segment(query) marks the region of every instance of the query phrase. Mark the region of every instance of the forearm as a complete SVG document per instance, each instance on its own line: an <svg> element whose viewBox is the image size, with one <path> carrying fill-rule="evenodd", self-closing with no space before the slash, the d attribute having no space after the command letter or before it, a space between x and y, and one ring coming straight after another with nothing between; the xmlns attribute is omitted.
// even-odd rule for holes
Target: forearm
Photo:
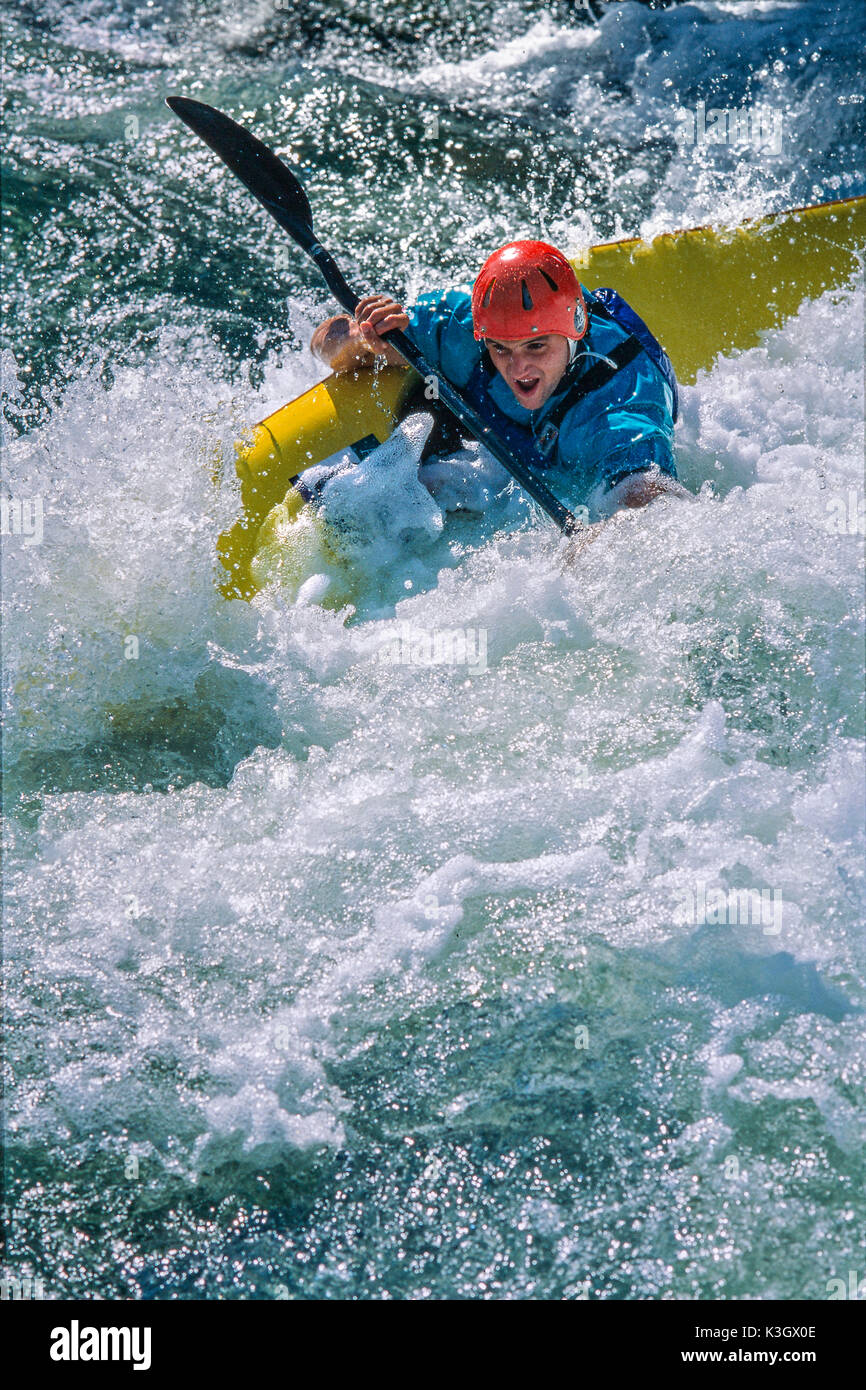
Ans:
<svg viewBox="0 0 866 1390"><path fill-rule="evenodd" d="M608 498L615 508L641 508L660 496L669 495L693 500L693 495L669 474L662 472L639 471L628 475L609 491Z"/></svg>
<svg viewBox="0 0 866 1390"><path fill-rule="evenodd" d="M694 495L668 473L645 470L630 473L593 504L603 519L582 527L571 540L565 550L565 564L571 564L611 525L624 520L625 510L641 508L660 497L667 496L696 501Z"/></svg>

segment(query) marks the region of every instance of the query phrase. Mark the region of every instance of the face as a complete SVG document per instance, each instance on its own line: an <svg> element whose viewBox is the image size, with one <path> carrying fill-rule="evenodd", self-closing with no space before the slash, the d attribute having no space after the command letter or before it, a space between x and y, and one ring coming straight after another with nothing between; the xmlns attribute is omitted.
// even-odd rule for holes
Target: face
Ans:
<svg viewBox="0 0 866 1390"><path fill-rule="evenodd" d="M521 340L496 340L488 338L486 343L493 364L504 378L519 402L531 411L543 405L555 390L568 364L569 356L568 339L562 335L548 334Z"/></svg>

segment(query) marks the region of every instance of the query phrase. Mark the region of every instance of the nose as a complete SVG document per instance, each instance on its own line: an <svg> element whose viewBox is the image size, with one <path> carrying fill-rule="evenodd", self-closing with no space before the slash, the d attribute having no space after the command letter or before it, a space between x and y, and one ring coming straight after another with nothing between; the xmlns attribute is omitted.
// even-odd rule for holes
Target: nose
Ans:
<svg viewBox="0 0 866 1390"><path fill-rule="evenodd" d="M528 354L518 352L513 354L510 360L511 371L514 378L518 378L528 373L531 365L530 359Z"/></svg>

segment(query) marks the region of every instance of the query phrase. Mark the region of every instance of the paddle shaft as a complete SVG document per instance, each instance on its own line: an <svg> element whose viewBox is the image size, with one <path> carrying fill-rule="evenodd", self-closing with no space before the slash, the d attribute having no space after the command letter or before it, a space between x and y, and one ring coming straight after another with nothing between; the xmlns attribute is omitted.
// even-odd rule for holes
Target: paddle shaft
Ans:
<svg viewBox="0 0 866 1390"><path fill-rule="evenodd" d="M359 299L348 284L332 255L319 243L313 230L312 213L307 195L294 173L270 150L251 133L223 113L203 103L185 97L167 97L167 104L224 162L283 229L313 259L338 302L354 317ZM396 329L382 336L382 340L393 346L403 359L428 381L436 383L436 396L466 429L475 436L566 535L580 529L579 521L521 461L513 456L503 439L490 427L452 384L435 372L408 335Z"/></svg>

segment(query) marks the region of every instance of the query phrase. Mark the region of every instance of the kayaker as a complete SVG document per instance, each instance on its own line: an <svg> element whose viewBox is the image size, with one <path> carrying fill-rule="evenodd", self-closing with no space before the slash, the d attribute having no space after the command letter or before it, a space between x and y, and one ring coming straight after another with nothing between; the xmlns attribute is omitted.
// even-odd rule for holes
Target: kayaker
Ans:
<svg viewBox="0 0 866 1390"><path fill-rule="evenodd" d="M685 494L677 480L672 437L677 408L676 380L669 359L646 325L614 290L583 288L565 255L544 241L517 241L498 249L484 264L471 290L424 293L408 311L386 294L368 295L359 302L354 320L343 314L325 321L314 332L310 349L333 370L340 372L370 366L378 356L395 365L403 360L380 336L394 329L408 330L428 361L462 392L523 460L536 469L562 468L569 476L569 501L587 503L602 511L642 506L664 493Z"/></svg>

